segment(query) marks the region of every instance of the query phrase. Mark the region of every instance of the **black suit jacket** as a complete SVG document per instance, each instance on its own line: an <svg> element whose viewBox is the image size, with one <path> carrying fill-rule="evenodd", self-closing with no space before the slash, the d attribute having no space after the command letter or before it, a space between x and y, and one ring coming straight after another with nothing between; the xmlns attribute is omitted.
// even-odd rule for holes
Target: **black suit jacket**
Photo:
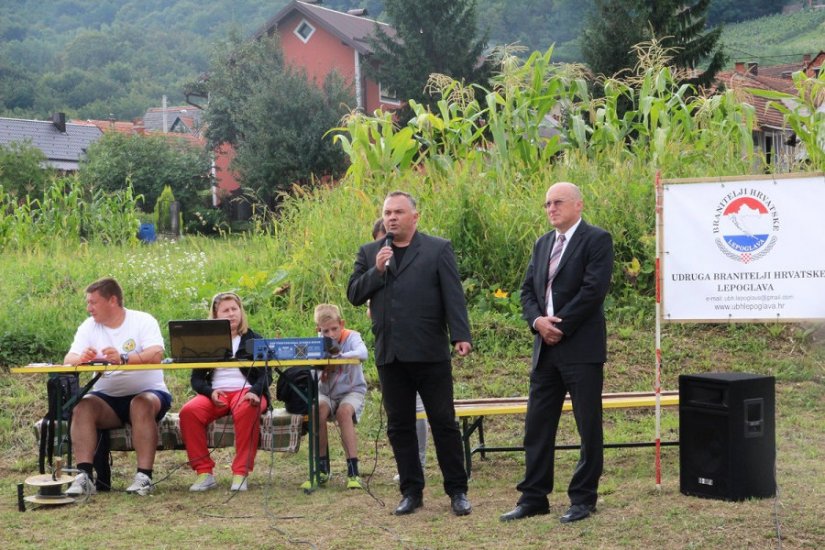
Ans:
<svg viewBox="0 0 825 550"><path fill-rule="evenodd" d="M556 235L555 230L545 234L536 241L521 289L522 315L535 335L532 359L534 369L543 350L554 355L554 360L564 363L604 363L606 359L606 326L603 303L609 288L613 267L614 256L612 239L609 233L582 220L562 255L552 286L554 314L563 320L556 326L565 334L560 342L552 346L543 346L543 341L532 325L536 318L546 315L546 285L550 256Z"/></svg>
<svg viewBox="0 0 825 550"><path fill-rule="evenodd" d="M372 329L376 342L376 364L380 366L396 361L409 362L437 362L450 360L450 344L460 341L471 342L470 330L464 295L452 247L448 240L427 235L417 231L404 254L402 264L398 265L394 256L383 275L375 268L375 257L385 241L375 241L361 246L348 284L347 297L352 304L358 306L369 300L372 319Z"/></svg>

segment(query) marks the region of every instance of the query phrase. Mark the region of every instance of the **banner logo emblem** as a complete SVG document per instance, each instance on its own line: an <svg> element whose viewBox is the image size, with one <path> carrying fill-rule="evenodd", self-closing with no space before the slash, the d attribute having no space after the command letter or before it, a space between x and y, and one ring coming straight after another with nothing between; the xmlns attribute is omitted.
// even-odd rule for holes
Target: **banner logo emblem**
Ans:
<svg viewBox="0 0 825 550"><path fill-rule="evenodd" d="M717 206L713 224L717 247L726 256L735 261L747 264L758 260L767 255L776 243L779 221L775 206L765 193L751 189L741 189L728 194Z"/></svg>

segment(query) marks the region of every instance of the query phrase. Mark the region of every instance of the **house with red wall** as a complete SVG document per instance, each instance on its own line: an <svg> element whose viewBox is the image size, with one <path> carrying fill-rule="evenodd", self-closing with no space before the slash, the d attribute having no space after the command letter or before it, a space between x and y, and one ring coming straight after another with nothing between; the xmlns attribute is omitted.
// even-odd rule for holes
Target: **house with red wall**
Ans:
<svg viewBox="0 0 825 550"><path fill-rule="evenodd" d="M393 110L402 105L393 92L382 88L380 84L367 76L365 68L371 61L373 51L368 40L378 26L389 36L395 36L395 30L389 25L366 17L367 13L364 9L351 10L345 13L330 9L313 2L292 1L273 16L251 38L278 35L286 64L305 70L309 80L321 86L328 74L334 70L351 85L356 104L350 107L369 113L378 109ZM215 150L215 177L217 189L214 194L217 205L222 197L236 193L240 187L230 165L235 153L231 145L223 144Z"/></svg>
<svg viewBox="0 0 825 550"><path fill-rule="evenodd" d="M255 33L254 38L275 34L279 36L285 61L293 66L303 68L309 78L320 86L328 74L334 70L352 85L357 109L370 113L379 108L390 110L397 108L400 104L393 92L382 88L380 84L370 79L366 74L366 66L371 63L372 49L368 40L378 26L389 36L395 36L395 30L389 25L366 17L366 10L362 9L339 12L311 2L291 1Z"/></svg>

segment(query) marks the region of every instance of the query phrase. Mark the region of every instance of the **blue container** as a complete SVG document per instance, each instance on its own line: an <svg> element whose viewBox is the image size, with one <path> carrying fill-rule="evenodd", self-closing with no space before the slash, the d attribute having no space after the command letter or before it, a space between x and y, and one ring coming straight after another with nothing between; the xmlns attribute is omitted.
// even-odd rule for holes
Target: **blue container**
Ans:
<svg viewBox="0 0 825 550"><path fill-rule="evenodd" d="M152 223L142 223L139 228L138 237L141 241L147 243L156 241L155 225Z"/></svg>

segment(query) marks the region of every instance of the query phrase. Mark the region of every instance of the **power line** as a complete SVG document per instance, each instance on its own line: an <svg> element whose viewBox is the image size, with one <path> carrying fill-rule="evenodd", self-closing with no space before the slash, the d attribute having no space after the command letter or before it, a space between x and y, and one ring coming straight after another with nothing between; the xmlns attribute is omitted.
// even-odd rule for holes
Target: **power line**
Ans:
<svg viewBox="0 0 825 550"><path fill-rule="evenodd" d="M810 55L807 52L803 53L780 54L774 55L764 55L754 54L732 46L724 44L725 49L734 50L749 57L761 59L772 59L787 58L789 57L798 59L802 59L806 55Z"/></svg>

